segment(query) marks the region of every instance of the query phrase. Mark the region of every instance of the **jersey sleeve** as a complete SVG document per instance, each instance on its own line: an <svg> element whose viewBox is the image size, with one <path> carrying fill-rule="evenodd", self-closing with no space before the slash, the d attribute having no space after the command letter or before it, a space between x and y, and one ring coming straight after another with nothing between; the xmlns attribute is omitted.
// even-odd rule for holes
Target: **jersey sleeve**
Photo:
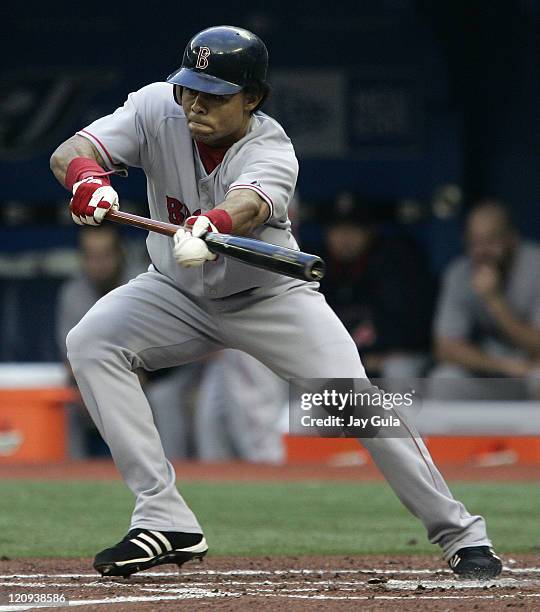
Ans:
<svg viewBox="0 0 540 612"><path fill-rule="evenodd" d="M532 325L538 329L540 329L540 285L537 285L537 289L532 309L531 317L530 321Z"/></svg>
<svg viewBox="0 0 540 612"><path fill-rule="evenodd" d="M66 338L70 330L76 326L93 304L93 301L88 299L87 292L81 286L80 282L74 280L64 282L58 294L56 312L56 338L59 351L63 359L67 359L66 352Z"/></svg>
<svg viewBox="0 0 540 612"><path fill-rule="evenodd" d="M91 141L97 149L109 169L122 172L128 167L142 167L142 151L146 140L144 128L138 107L140 105L141 91L129 95L125 103L111 114L98 119L77 133Z"/></svg>
<svg viewBox="0 0 540 612"><path fill-rule="evenodd" d="M461 262L456 262L447 271L444 277L442 289L439 299L434 324L434 333L435 337L459 340L468 340L472 331L474 321L470 303L467 297L467 276L464 267Z"/></svg>
<svg viewBox="0 0 540 612"><path fill-rule="evenodd" d="M532 294L529 301L530 305L530 309L527 313L526 319L528 323L540 331L540 278L538 274L532 274L531 270L538 270L540 263L540 250L536 245L533 251L531 251L531 256L528 260L526 267L526 272L524 269L524 276L527 280L527 284L530 288Z"/></svg>
<svg viewBox="0 0 540 612"><path fill-rule="evenodd" d="M266 223L272 220L283 221L287 219L287 208L293 197L298 173L298 163L291 143L276 137L267 142L258 143L254 142L243 153L235 178L228 186L227 195L235 190L242 189L251 189L267 202L270 209L270 213Z"/></svg>

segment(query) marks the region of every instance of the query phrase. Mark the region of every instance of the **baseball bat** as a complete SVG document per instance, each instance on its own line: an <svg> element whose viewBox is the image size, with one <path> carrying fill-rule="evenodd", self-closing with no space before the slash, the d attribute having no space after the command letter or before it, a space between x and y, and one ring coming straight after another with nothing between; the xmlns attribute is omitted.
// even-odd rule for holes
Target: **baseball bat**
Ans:
<svg viewBox="0 0 540 612"><path fill-rule="evenodd" d="M324 277L325 269L324 261L318 256L271 244L255 239L212 232L207 232L203 237L211 253L220 254L238 260L253 266L302 280L313 281L319 281ZM153 231L170 237L174 236L180 226L120 211L111 210L106 214L106 219L115 222L135 226L149 231Z"/></svg>

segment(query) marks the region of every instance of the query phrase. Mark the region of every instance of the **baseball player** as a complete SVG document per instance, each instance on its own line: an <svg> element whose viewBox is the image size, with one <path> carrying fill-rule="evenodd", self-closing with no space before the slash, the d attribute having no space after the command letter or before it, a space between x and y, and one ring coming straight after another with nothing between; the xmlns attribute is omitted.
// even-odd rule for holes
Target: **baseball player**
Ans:
<svg viewBox="0 0 540 612"><path fill-rule="evenodd" d="M115 464L136 499L129 532L119 543L97 554L93 567L103 575L127 576L150 567L204 557L208 548L199 522L177 490L173 468L167 461L146 399L134 370L140 367L150 370L191 362L226 347L246 351L283 378L366 379L355 344L314 283L295 280L222 257L216 259L201 238L207 230L252 236L281 246L296 248L286 209L293 196L299 167L292 144L279 123L259 111L268 93L266 78L268 56L264 43L253 33L237 27L217 26L196 34L186 46L181 67L164 82L155 82L129 95L124 105L110 115L100 118L58 147L50 161L55 177L73 193L70 207L75 224L100 225L109 209L118 209L119 197L110 183L110 175L134 167L142 168L147 178L147 193L151 217L180 225L174 240L151 232L147 244L152 263L148 271L99 300L67 336L68 357L87 408L111 451ZM412 437L367 439L362 441L404 505L425 524L430 542L439 544L453 571L461 576L490 577L501 573L501 561L492 553L483 517L471 515L450 492L420 439Z"/></svg>

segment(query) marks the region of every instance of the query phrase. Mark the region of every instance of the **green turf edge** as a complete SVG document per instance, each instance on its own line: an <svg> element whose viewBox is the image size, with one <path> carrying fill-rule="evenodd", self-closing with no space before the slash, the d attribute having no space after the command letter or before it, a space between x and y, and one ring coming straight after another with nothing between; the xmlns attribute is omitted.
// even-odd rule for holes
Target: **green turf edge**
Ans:
<svg viewBox="0 0 540 612"><path fill-rule="evenodd" d="M200 520L214 556L413 554L439 554L439 548L428 543L422 524L405 510L385 483L311 481L307 482L205 482L181 483L182 493ZM128 489L119 481L1 481L0 486L0 557L64 557L93 556L97 551L118 541L128 529L134 499ZM536 552L540 549L540 534L537 527L540 502L540 486L535 483L484 483L456 482L450 485L455 495L464 502L471 513L481 513L488 522L490 536L498 551L505 553Z"/></svg>

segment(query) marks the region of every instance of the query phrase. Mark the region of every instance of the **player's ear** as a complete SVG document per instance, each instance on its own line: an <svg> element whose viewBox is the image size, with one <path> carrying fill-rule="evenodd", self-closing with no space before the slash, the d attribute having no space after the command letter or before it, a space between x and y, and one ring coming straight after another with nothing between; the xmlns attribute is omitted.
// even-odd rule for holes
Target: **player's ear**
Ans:
<svg viewBox="0 0 540 612"><path fill-rule="evenodd" d="M182 105L182 95L183 87L175 84L173 87L173 95L175 100L177 104Z"/></svg>
<svg viewBox="0 0 540 612"><path fill-rule="evenodd" d="M244 108L247 112L251 113L257 108L260 103L262 99L261 93L255 90L251 89L246 89L244 93Z"/></svg>

